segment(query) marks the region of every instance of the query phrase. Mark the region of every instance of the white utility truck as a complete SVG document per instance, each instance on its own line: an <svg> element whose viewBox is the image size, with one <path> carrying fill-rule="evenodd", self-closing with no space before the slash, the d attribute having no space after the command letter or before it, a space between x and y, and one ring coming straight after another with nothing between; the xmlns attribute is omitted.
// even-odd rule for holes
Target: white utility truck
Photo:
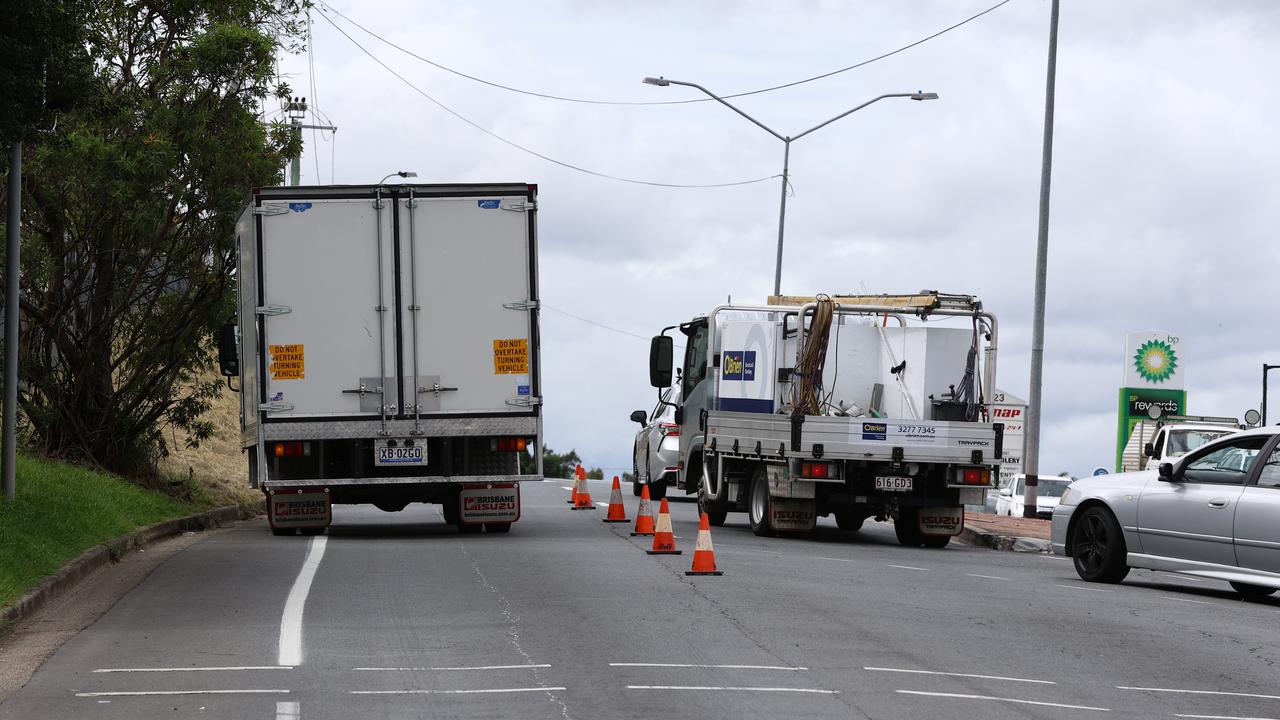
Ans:
<svg viewBox="0 0 1280 720"><path fill-rule="evenodd" d="M1146 469L1151 460L1159 462L1173 460L1215 439L1240 431L1245 427L1238 419L1229 417L1173 415L1151 420L1138 421L1122 454L1121 473Z"/></svg>
<svg viewBox="0 0 1280 720"><path fill-rule="evenodd" d="M997 321L974 297L929 292L901 296L773 297L768 306L721 305L707 315L665 330L651 342L650 383L659 388L671 385L673 337L666 333L679 328L685 347L680 390L674 403L681 436L677 487L694 494L713 524L722 524L728 511L746 511L755 534L812 531L819 516L834 515L840 528L857 531L868 517L893 518L901 545L943 547L963 529L965 504L982 505L1003 457L1003 424L987 422L984 391L995 388Z"/></svg>
<svg viewBox="0 0 1280 720"><path fill-rule="evenodd" d="M240 379L242 434L250 484L265 492L271 529L277 534L322 531L330 523L332 504L371 504L391 513L415 502L442 504L446 520L464 531L507 532L520 515L519 480L541 480L542 435L535 219L536 185L525 184L266 187L255 191L235 226L239 243L237 324L225 326L219 339L222 374ZM536 471L522 476L518 459L531 447Z"/></svg>

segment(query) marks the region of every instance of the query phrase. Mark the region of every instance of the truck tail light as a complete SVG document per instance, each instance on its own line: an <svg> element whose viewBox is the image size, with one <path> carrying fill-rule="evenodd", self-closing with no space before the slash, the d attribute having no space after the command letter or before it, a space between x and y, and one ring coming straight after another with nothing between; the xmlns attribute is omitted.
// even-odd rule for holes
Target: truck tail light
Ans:
<svg viewBox="0 0 1280 720"><path fill-rule="evenodd" d="M961 484L968 485L988 485L990 478L990 471L985 468L967 467L961 469L959 473Z"/></svg>
<svg viewBox="0 0 1280 720"><path fill-rule="evenodd" d="M311 454L311 442L291 441L289 442L280 442L274 443L273 451L274 457L309 457Z"/></svg>
<svg viewBox="0 0 1280 720"><path fill-rule="evenodd" d="M830 463L805 461L800 463L800 476L804 478L823 479L828 479L834 476Z"/></svg>
<svg viewBox="0 0 1280 720"><path fill-rule="evenodd" d="M522 452L526 450L527 444L526 438L522 437L502 437L496 439L496 450L502 452Z"/></svg>

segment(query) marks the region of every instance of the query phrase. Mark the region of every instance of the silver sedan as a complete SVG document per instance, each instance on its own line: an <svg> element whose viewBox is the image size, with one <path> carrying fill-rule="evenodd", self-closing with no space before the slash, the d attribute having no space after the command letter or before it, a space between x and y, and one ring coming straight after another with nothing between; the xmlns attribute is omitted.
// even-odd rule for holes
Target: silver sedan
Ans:
<svg viewBox="0 0 1280 720"><path fill-rule="evenodd" d="M1052 516L1052 544L1055 553L1072 557L1079 576L1086 581L1113 583L1123 580L1132 566L1227 581L1241 595L1268 596L1280 588L1280 427L1264 427L1224 437L1209 443L1172 462L1143 471L1079 479L1066 490Z"/></svg>
<svg viewBox="0 0 1280 720"><path fill-rule="evenodd" d="M635 436L633 447L633 491L636 496L641 495L642 485L649 484L651 499L658 500L665 496L667 487L674 484L678 471L677 464L679 456L679 426L672 421L674 406L668 402L675 388L666 388L660 395L660 401L648 415L640 409L632 413L631 419L642 426Z"/></svg>

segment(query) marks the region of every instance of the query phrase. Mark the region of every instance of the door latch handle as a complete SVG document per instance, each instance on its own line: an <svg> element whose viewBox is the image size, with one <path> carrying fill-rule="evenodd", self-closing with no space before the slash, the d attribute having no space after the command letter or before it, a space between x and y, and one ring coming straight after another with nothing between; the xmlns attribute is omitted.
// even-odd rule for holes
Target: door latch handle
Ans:
<svg viewBox="0 0 1280 720"><path fill-rule="evenodd" d="M1208 506L1214 508L1225 508L1229 503L1228 499L1220 498L1215 498L1208 501Z"/></svg>

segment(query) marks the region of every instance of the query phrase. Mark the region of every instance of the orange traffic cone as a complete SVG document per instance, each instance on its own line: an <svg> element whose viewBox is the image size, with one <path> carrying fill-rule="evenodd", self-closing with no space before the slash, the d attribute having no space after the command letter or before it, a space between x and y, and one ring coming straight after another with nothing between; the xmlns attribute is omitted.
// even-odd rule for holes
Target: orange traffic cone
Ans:
<svg viewBox="0 0 1280 720"><path fill-rule="evenodd" d="M653 536L655 532L654 518L650 502L650 496L649 487L647 484L642 486L642 491L636 523L634 530L630 536Z"/></svg>
<svg viewBox="0 0 1280 720"><path fill-rule="evenodd" d="M620 481L618 476L614 476L607 516L603 520L603 522L610 523L616 523L629 522L625 515L625 507L623 503Z"/></svg>
<svg viewBox="0 0 1280 720"><path fill-rule="evenodd" d="M686 575L723 575L723 572L717 570L710 532L709 517L704 511L700 516L699 530L696 542L691 571L686 571Z"/></svg>
<svg viewBox="0 0 1280 720"><path fill-rule="evenodd" d="M665 497L661 500L654 538L653 549L645 552L649 554L682 554L676 547L671 522L668 501Z"/></svg>
<svg viewBox="0 0 1280 720"><path fill-rule="evenodd" d="M587 479L584 472L579 472L580 478L575 482L578 490L574 498L574 503L573 510L591 510L595 507L590 494Z"/></svg>
<svg viewBox="0 0 1280 720"><path fill-rule="evenodd" d="M574 471L574 476L572 480L572 485L570 498L567 500L567 504L576 505L577 501L577 495L579 491L579 480L582 480L586 478L585 472L581 466L577 464Z"/></svg>

